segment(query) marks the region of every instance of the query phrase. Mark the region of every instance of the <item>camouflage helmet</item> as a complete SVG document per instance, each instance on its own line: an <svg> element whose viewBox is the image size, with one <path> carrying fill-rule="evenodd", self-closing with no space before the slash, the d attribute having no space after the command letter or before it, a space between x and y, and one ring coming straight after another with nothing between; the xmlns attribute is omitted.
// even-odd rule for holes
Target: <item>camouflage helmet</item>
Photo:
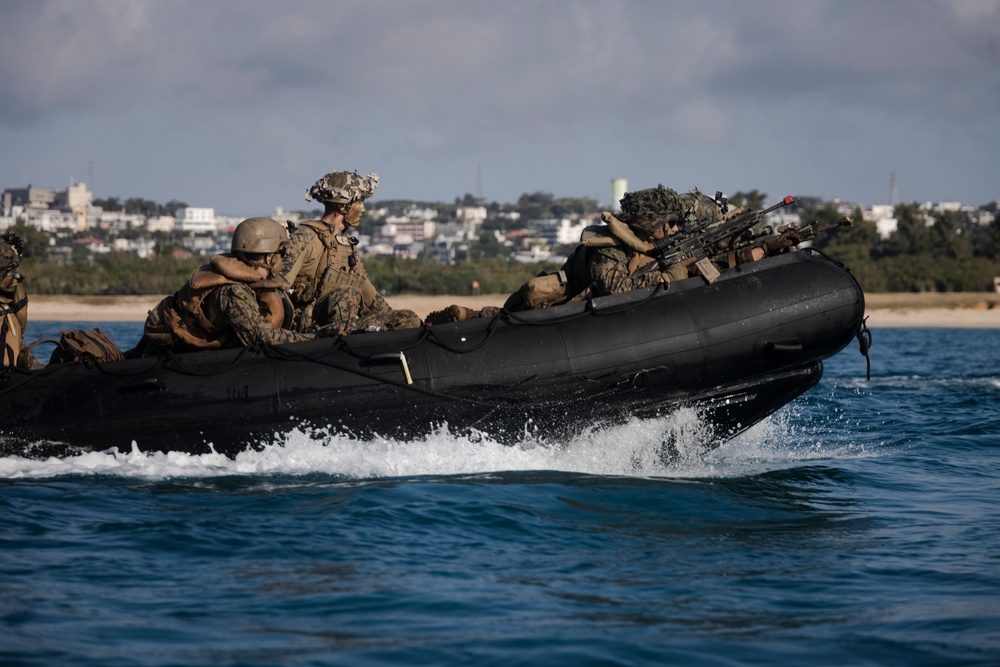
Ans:
<svg viewBox="0 0 1000 667"><path fill-rule="evenodd" d="M231 251L238 257L246 253L275 253L283 243L289 239L287 228L282 224L268 217L253 217L240 222L233 235Z"/></svg>
<svg viewBox="0 0 1000 667"><path fill-rule="evenodd" d="M19 263L24 247L24 242L16 233L9 231L0 238L0 271L18 267Z"/></svg>
<svg viewBox="0 0 1000 667"><path fill-rule="evenodd" d="M626 193L620 202L621 212L620 219L633 229L651 235L663 228L703 221L714 222L722 220L722 214L717 203L694 188L690 193L680 194L659 184L657 187Z"/></svg>
<svg viewBox="0 0 1000 667"><path fill-rule="evenodd" d="M325 204L346 204L369 198L377 187L379 179L377 174L371 173L366 177L361 177L357 172L335 171L327 174L316 182L305 194L305 200L310 202L314 199L318 202Z"/></svg>

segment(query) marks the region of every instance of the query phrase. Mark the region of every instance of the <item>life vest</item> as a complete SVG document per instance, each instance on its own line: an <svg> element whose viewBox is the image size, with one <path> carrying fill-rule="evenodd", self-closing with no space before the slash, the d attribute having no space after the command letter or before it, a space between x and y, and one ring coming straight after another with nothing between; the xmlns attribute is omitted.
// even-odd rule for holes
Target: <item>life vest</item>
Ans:
<svg viewBox="0 0 1000 667"><path fill-rule="evenodd" d="M509 310L522 310L549 307L569 302L584 294L591 284L590 265L594 253L606 248L619 248L630 254L629 273L633 272L654 259L638 250L645 246L626 225L609 214L605 214L603 218L607 224L586 227L581 236L581 242L574 250L559 271L542 273L523 284L519 290L509 297L504 307Z"/></svg>
<svg viewBox="0 0 1000 667"><path fill-rule="evenodd" d="M287 325L291 309L285 307L282 296L284 283L280 278L267 278L267 269L248 266L230 254L213 256L209 264L203 265L194 271L187 284L176 293L160 302L147 319L145 329L146 337L161 347L174 348L178 342L185 346L197 349L219 349L239 346L240 342L227 323L214 295L220 286L236 284L242 285L253 291L260 313L274 326L280 328Z"/></svg>
<svg viewBox="0 0 1000 667"><path fill-rule="evenodd" d="M377 291L371 283L356 251L356 241L347 236L334 234L332 228L321 220L304 221L300 226L307 227L315 232L323 249L315 265L311 263L302 267L292 283L292 299L296 307L301 309L339 287L344 286L354 287L361 293L363 305L369 308L377 295Z"/></svg>

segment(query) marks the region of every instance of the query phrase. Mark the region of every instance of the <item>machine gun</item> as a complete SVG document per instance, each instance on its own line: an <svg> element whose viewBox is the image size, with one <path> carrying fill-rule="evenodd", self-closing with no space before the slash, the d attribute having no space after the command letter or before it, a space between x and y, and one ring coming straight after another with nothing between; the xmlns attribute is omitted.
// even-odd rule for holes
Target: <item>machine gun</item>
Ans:
<svg viewBox="0 0 1000 667"><path fill-rule="evenodd" d="M760 229L758 233L742 238L728 249L736 251L761 243L763 239L773 236L780 235L788 231L794 231L799 238L798 243L810 242L820 235L834 229L842 227L852 227L854 222L852 218L844 216L836 223L819 228L819 223L815 222L805 225L794 223L777 227L766 226Z"/></svg>
<svg viewBox="0 0 1000 667"><path fill-rule="evenodd" d="M656 259L638 270L633 275L638 276L657 270L664 270L677 263L692 260L700 274L711 284L720 274L709 259L721 249L733 246L736 239L753 228L768 214L795 201L794 196L786 196L781 202L760 211L750 211L730 220L713 224L707 222L697 223L689 228L653 242L654 249L649 253Z"/></svg>

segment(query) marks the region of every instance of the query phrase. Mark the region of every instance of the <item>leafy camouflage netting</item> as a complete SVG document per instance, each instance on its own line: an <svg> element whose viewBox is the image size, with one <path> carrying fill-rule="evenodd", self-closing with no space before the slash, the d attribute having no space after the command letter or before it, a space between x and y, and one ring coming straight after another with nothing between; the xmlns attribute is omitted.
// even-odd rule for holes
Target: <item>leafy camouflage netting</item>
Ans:
<svg viewBox="0 0 1000 667"><path fill-rule="evenodd" d="M20 257L23 250L23 242L14 232L9 232L0 238L0 270L4 270L9 268L18 266Z"/></svg>
<svg viewBox="0 0 1000 667"><path fill-rule="evenodd" d="M335 171L327 174L316 182L305 194L305 200L310 202L314 199L321 203L328 203L345 204L369 198L377 187L379 179L377 174L371 173L366 177L362 177L356 172Z"/></svg>
<svg viewBox="0 0 1000 667"><path fill-rule="evenodd" d="M619 218L634 229L651 234L666 226L681 225L702 221L715 222L722 219L722 213L714 200L695 189L688 193L680 194L659 184L656 188L645 189L625 194L621 201L621 214Z"/></svg>

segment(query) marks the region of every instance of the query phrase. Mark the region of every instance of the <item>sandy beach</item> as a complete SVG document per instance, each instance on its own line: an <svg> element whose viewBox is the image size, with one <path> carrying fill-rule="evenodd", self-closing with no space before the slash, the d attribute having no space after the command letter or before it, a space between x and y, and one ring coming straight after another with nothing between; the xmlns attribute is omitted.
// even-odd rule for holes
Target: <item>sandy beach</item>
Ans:
<svg viewBox="0 0 1000 667"><path fill-rule="evenodd" d="M933 327L1000 328L1000 294L984 292L977 293L894 294L874 293L865 295L869 327ZM162 297L158 296L66 296L30 295L29 314L30 319L57 321L143 321L147 313ZM388 298L393 308L409 308L422 316L452 304L474 307L503 305L507 295L455 296L401 295Z"/></svg>

